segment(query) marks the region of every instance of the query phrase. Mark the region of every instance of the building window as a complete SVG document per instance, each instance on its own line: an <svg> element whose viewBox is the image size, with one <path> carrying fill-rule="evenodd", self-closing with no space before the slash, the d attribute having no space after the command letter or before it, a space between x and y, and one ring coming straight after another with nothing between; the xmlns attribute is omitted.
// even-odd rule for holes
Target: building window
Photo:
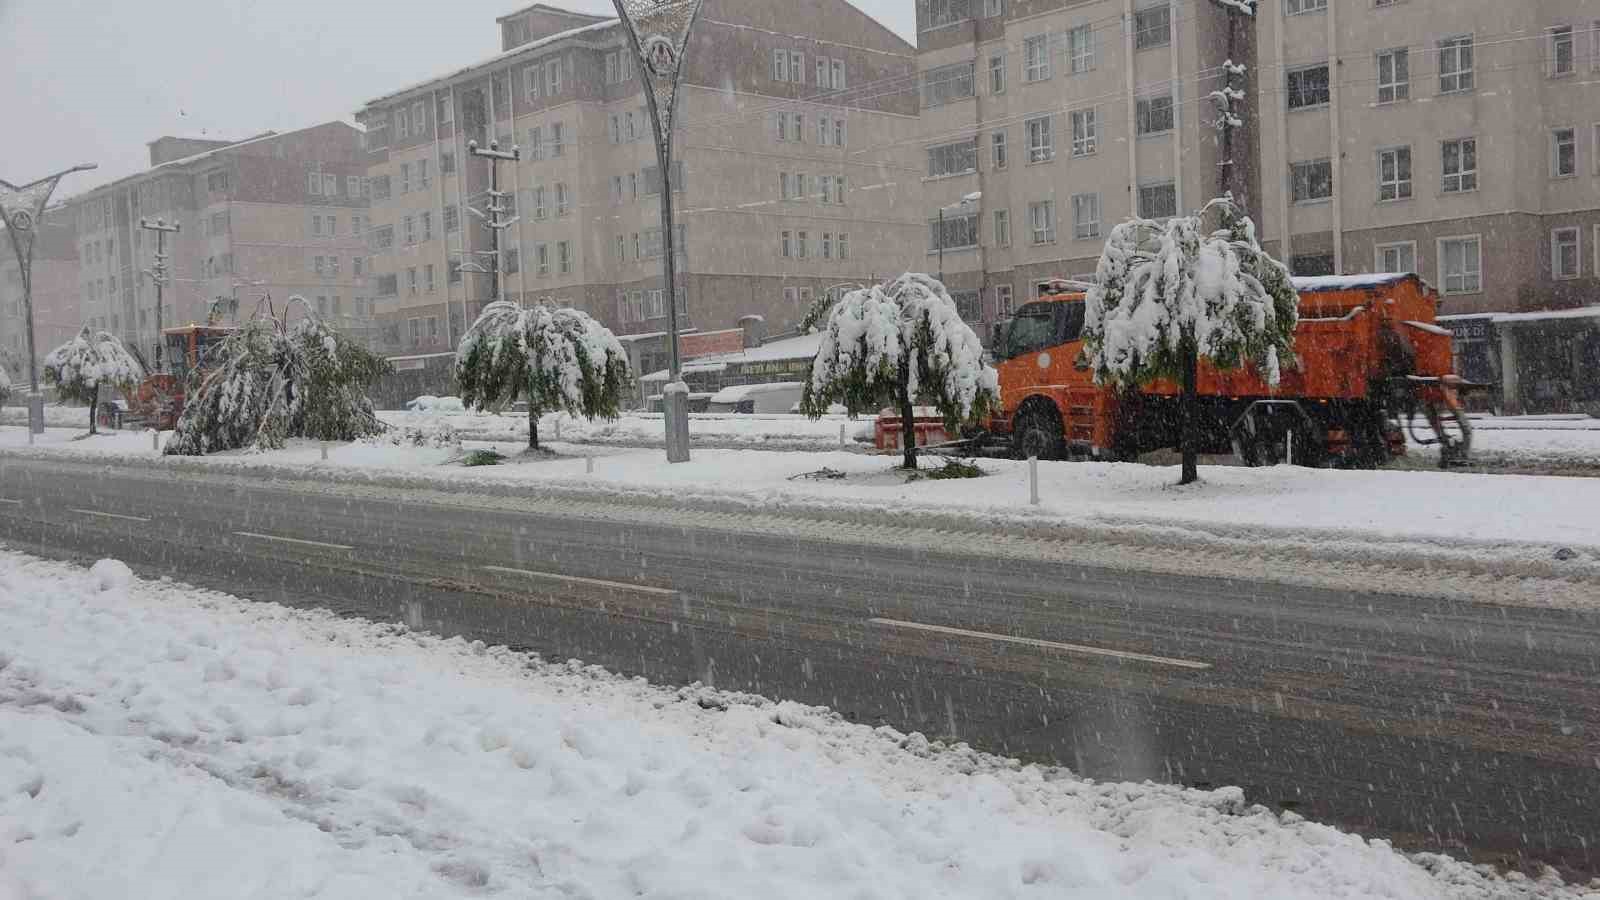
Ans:
<svg viewBox="0 0 1600 900"><path fill-rule="evenodd" d="M971 0L928 0L917 5L925 12L922 28L927 29L935 28L971 19Z"/></svg>
<svg viewBox="0 0 1600 900"><path fill-rule="evenodd" d="M461 260L457 258L448 259L447 270L447 278L449 283L454 284L458 284L462 282L463 278L463 272Z"/></svg>
<svg viewBox="0 0 1600 900"><path fill-rule="evenodd" d="M823 259L832 259L832 232L825 232L821 234L820 254Z"/></svg>
<svg viewBox="0 0 1600 900"><path fill-rule="evenodd" d="M972 248L978 246L978 216L976 212L955 216L943 216L941 234L941 220L937 219L930 222L930 244L929 249L933 251Z"/></svg>
<svg viewBox="0 0 1600 900"><path fill-rule="evenodd" d="M983 14L985 18L1001 17L1004 13L1004 4L1003 0L984 0L984 10Z"/></svg>
<svg viewBox="0 0 1600 900"><path fill-rule="evenodd" d="M1413 273L1417 272L1416 261L1416 246L1414 242L1401 242L1397 243L1383 244L1375 246L1375 270L1380 273Z"/></svg>
<svg viewBox="0 0 1600 900"><path fill-rule="evenodd" d="M1580 250L1580 229L1575 227L1553 229L1551 238L1552 248L1552 276L1557 279L1575 279L1581 275Z"/></svg>
<svg viewBox="0 0 1600 900"><path fill-rule="evenodd" d="M1377 76L1378 82L1377 103L1384 104L1409 100L1409 51L1405 48L1397 48L1379 53L1377 57Z"/></svg>
<svg viewBox="0 0 1600 900"><path fill-rule="evenodd" d="M458 230L459 224L459 213L457 207L453 206L446 206L443 210L443 221L445 233L454 233Z"/></svg>
<svg viewBox="0 0 1600 900"><path fill-rule="evenodd" d="M1290 110L1304 109L1328 104L1330 100L1329 73L1328 64L1324 64L1288 71L1287 76L1287 88L1288 106Z"/></svg>
<svg viewBox="0 0 1600 900"><path fill-rule="evenodd" d="M403 195L410 192L410 176L411 168L409 163L401 163L399 171L399 193Z"/></svg>
<svg viewBox="0 0 1600 900"><path fill-rule="evenodd" d="M1141 186L1139 190L1139 215L1144 218L1157 219L1175 216L1177 212L1176 184L1172 181Z"/></svg>
<svg viewBox="0 0 1600 900"><path fill-rule="evenodd" d="M795 233L795 248L796 258L801 259L807 258L809 254L809 236L807 231L800 230Z"/></svg>
<svg viewBox="0 0 1600 900"><path fill-rule="evenodd" d="M1448 38L1438 41L1440 93L1452 93L1474 90L1474 56L1473 37L1468 35Z"/></svg>
<svg viewBox="0 0 1600 900"><path fill-rule="evenodd" d="M1009 209L998 209L993 211L993 243L995 247L1008 247L1011 241L1009 215Z"/></svg>
<svg viewBox="0 0 1600 900"><path fill-rule="evenodd" d="M1096 193L1075 194L1071 199L1074 227L1074 240L1084 240L1098 238L1100 234L1100 195Z"/></svg>
<svg viewBox="0 0 1600 900"><path fill-rule="evenodd" d="M1332 169L1331 160L1324 159L1291 164L1292 200L1297 203L1313 202L1330 199L1333 192Z"/></svg>
<svg viewBox="0 0 1600 900"><path fill-rule="evenodd" d="M1025 120L1025 131L1028 143L1028 163L1038 163L1049 161L1054 158L1052 116L1047 115Z"/></svg>
<svg viewBox="0 0 1600 900"><path fill-rule="evenodd" d="M408 215L403 217L402 222L403 226L402 231L404 245L409 246L416 244L415 229L415 221L413 216Z"/></svg>
<svg viewBox="0 0 1600 900"><path fill-rule="evenodd" d="M1049 35L1044 34L1024 37L1024 82L1031 83L1047 80L1051 77L1051 64L1049 48Z"/></svg>
<svg viewBox="0 0 1600 900"><path fill-rule="evenodd" d="M319 215L313 215L311 218L311 233L313 237L321 237L323 233L323 218Z"/></svg>
<svg viewBox="0 0 1600 900"><path fill-rule="evenodd" d="M1482 286L1481 239L1477 236L1440 239L1439 246L1441 281L1445 294L1467 294L1481 292Z"/></svg>
<svg viewBox="0 0 1600 900"><path fill-rule="evenodd" d="M538 98L541 92L542 76L542 67L536 64L524 69L525 95L530 101Z"/></svg>
<svg viewBox="0 0 1600 900"><path fill-rule="evenodd" d="M793 258L792 232L788 230L783 230L780 234L780 256L784 258Z"/></svg>
<svg viewBox="0 0 1600 900"><path fill-rule="evenodd" d="M558 274L570 274L572 262L571 251L571 242L565 240L557 242L557 252Z"/></svg>
<svg viewBox="0 0 1600 900"><path fill-rule="evenodd" d="M845 260L849 260L849 237L848 233L841 233L837 236L836 247L838 259Z"/></svg>
<svg viewBox="0 0 1600 900"><path fill-rule="evenodd" d="M1575 34L1572 25L1551 27L1550 32L1550 77L1560 77L1573 74L1576 70L1575 59Z"/></svg>
<svg viewBox="0 0 1600 900"><path fill-rule="evenodd" d="M1326 11L1328 0L1285 0L1285 14L1290 16L1319 11Z"/></svg>
<svg viewBox="0 0 1600 900"><path fill-rule="evenodd" d="M541 277L550 275L550 257L548 243L540 242L535 245L536 274Z"/></svg>
<svg viewBox="0 0 1600 900"><path fill-rule="evenodd" d="M425 242L432 240L432 216L431 211L423 211L420 215L420 220L422 236L421 240Z"/></svg>
<svg viewBox="0 0 1600 900"><path fill-rule="evenodd" d="M1578 170L1576 136L1575 128L1560 128L1552 131L1552 177L1566 177L1576 175Z"/></svg>
<svg viewBox="0 0 1600 900"><path fill-rule="evenodd" d="M1308 277L1327 276L1335 274L1334 258L1332 254L1306 254L1291 257L1290 266L1293 275L1299 277Z"/></svg>
<svg viewBox="0 0 1600 900"><path fill-rule="evenodd" d="M663 289L653 289L648 292L649 308L649 318L662 318L666 317L667 313L665 301L665 293Z"/></svg>
<svg viewBox="0 0 1600 900"><path fill-rule="evenodd" d="M1005 170L1008 165L1007 140L1006 131L994 131L991 136L992 161L994 170Z"/></svg>
<svg viewBox="0 0 1600 900"><path fill-rule="evenodd" d="M543 159L542 126L534 126L529 129L528 138L527 159L535 161Z"/></svg>
<svg viewBox="0 0 1600 900"><path fill-rule="evenodd" d="M557 216L567 216L570 210L571 201L567 183L557 183L555 186L556 210Z"/></svg>
<svg viewBox="0 0 1600 900"><path fill-rule="evenodd" d="M322 192L322 181L320 173L314 172L308 175L308 192L314 196L321 196Z"/></svg>
<svg viewBox="0 0 1600 900"><path fill-rule="evenodd" d="M562 80L562 70L561 59L557 58L546 62L544 76L547 95L554 96L561 92Z"/></svg>
<svg viewBox="0 0 1600 900"><path fill-rule="evenodd" d="M409 294L414 296L419 293L419 288L418 269L415 267L408 267L407 272L407 284Z"/></svg>
<svg viewBox="0 0 1600 900"><path fill-rule="evenodd" d="M779 82L789 82L788 68L789 56L787 50L775 49L772 52L772 63L771 74L772 80Z"/></svg>
<svg viewBox="0 0 1600 900"><path fill-rule="evenodd" d="M1055 219L1054 202L1050 200L1033 202L1029 204L1029 221L1032 244L1039 245L1050 243L1055 240Z"/></svg>
<svg viewBox="0 0 1600 900"><path fill-rule="evenodd" d="M955 303L959 317L965 322L982 322L981 305L981 292L977 290L952 291L951 298Z"/></svg>
<svg viewBox="0 0 1600 900"><path fill-rule="evenodd" d="M803 53L796 51L790 51L790 76L793 83L800 84L805 84L805 76L804 57Z"/></svg>
<svg viewBox="0 0 1600 900"><path fill-rule="evenodd" d="M563 156L564 152L564 130L562 122L556 122L551 124L550 129L550 154L551 158L559 158Z"/></svg>
<svg viewBox="0 0 1600 900"><path fill-rule="evenodd" d="M412 127L415 134L419 137L424 136L426 131L426 114L423 102L419 100L414 103L411 111Z"/></svg>
<svg viewBox="0 0 1600 900"><path fill-rule="evenodd" d="M1158 134L1171 131L1174 127L1174 112L1173 99L1171 95L1139 99L1136 104L1137 134L1141 136Z"/></svg>
<svg viewBox="0 0 1600 900"><path fill-rule="evenodd" d="M1459 139L1442 142L1442 150L1443 192L1450 193L1473 191L1478 189L1478 177L1476 169L1476 139Z"/></svg>
<svg viewBox="0 0 1600 900"><path fill-rule="evenodd" d="M1399 147L1379 151L1379 201L1403 200L1412 198L1412 168L1411 149L1407 147Z"/></svg>
<svg viewBox="0 0 1600 900"><path fill-rule="evenodd" d="M846 87L846 70L845 61L841 59L830 59L831 89L835 91L843 91Z"/></svg>
<svg viewBox="0 0 1600 900"><path fill-rule="evenodd" d="M532 188L532 197L533 217L536 221L545 219L547 214L546 199L546 188L542 185L537 185Z"/></svg>
<svg viewBox="0 0 1600 900"><path fill-rule="evenodd" d="M1070 114L1072 130L1072 156L1076 158L1094 154L1097 150L1097 122L1096 109L1076 110Z"/></svg>
<svg viewBox="0 0 1600 900"><path fill-rule="evenodd" d="M995 294L997 316L1001 319L1010 319L1014 314L1014 309L1012 289L1010 285L998 285L994 288Z"/></svg>
<svg viewBox="0 0 1600 900"><path fill-rule="evenodd" d="M1163 4L1136 11L1134 17L1135 41L1135 50L1143 50L1170 45L1170 6Z"/></svg>
<svg viewBox="0 0 1600 900"><path fill-rule="evenodd" d="M609 141L613 144L618 144L622 142L621 118L619 113L612 113L609 117Z"/></svg>
<svg viewBox="0 0 1600 900"><path fill-rule="evenodd" d="M975 93L974 78L974 64L970 61L940 67L926 71L923 76L923 87L922 96L924 108L933 108L973 97Z"/></svg>
<svg viewBox="0 0 1600 900"><path fill-rule="evenodd" d="M991 94L996 95L1004 94L1006 89L1006 58L1003 52L990 55L988 62Z"/></svg>
<svg viewBox="0 0 1600 900"><path fill-rule="evenodd" d="M408 111L402 108L394 112L396 140L406 140L409 136L409 118Z"/></svg>
<svg viewBox="0 0 1600 900"><path fill-rule="evenodd" d="M426 292L431 293L436 291L435 265L430 263L424 266L424 280Z"/></svg>
<svg viewBox="0 0 1600 900"><path fill-rule="evenodd" d="M1092 70L1096 64L1096 55L1092 25L1082 25L1067 30L1066 37L1069 73L1078 74Z"/></svg>
<svg viewBox="0 0 1600 900"><path fill-rule="evenodd" d="M976 138L968 140L928 148L928 177L934 177L975 172L977 156Z"/></svg>

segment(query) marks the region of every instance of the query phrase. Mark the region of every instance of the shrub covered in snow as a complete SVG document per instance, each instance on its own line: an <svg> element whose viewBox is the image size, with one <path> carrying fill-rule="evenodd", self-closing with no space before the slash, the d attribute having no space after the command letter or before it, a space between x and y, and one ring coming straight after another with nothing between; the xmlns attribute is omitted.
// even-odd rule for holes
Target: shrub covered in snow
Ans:
<svg viewBox="0 0 1600 900"><path fill-rule="evenodd" d="M464 404L481 410L524 397L528 403L530 448L538 448L538 418L546 412L563 411L574 417L616 419L629 377L628 357L610 330L582 311L541 304L525 309L505 300L488 304L458 345L455 378Z"/></svg>
<svg viewBox="0 0 1600 900"><path fill-rule="evenodd" d="M1194 480L1192 428L1195 372L1202 356L1224 371L1253 362L1270 384L1277 384L1282 363L1293 359L1293 337L1298 318L1298 299L1285 266L1261 250L1252 221L1238 212L1229 199L1217 199L1196 215L1174 217L1164 222L1133 218L1113 228L1098 262L1096 284L1088 293L1083 337L1098 381L1129 387L1166 377L1185 385L1184 483ZM1202 220L1214 209L1222 214L1222 228L1206 235Z"/></svg>
<svg viewBox="0 0 1600 900"><path fill-rule="evenodd" d="M191 377L186 407L164 452L169 455L196 455L237 448L277 449L290 437L345 441L384 431L365 390L390 369L388 362L356 344L318 318L298 296L290 299L305 308L305 316L292 324L274 315L252 318L210 351L205 362Z"/></svg>
<svg viewBox="0 0 1600 900"><path fill-rule="evenodd" d="M134 388L144 376L143 368L116 337L106 332L93 332L86 326L75 338L50 352L42 363L45 381L55 387L62 398L89 404L90 434L96 433L96 417L102 388L125 391Z"/></svg>
<svg viewBox="0 0 1600 900"><path fill-rule="evenodd" d="M899 406L903 422L912 422L913 402L925 402L939 410L949 430L955 431L961 422L980 420L999 399L996 371L982 363L982 342L962 318L943 284L925 274L907 273L885 285L849 292L829 310L825 336L807 379L799 409L815 419L828 412L831 404L841 403L851 416L880 408L887 401ZM906 428L904 467L916 468L914 429Z"/></svg>

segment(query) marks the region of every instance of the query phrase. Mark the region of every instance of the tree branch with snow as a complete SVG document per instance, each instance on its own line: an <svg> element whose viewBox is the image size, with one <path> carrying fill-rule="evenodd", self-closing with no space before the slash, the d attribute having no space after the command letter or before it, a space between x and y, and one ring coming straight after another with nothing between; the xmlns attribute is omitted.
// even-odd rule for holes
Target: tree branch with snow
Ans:
<svg viewBox="0 0 1600 900"><path fill-rule="evenodd" d="M127 391L136 386L144 376L143 368L114 335L104 331L96 332L85 326L75 338L51 351L43 361L42 368L46 382L56 387L59 397L88 404L90 421L89 434L96 434L96 416L102 388Z"/></svg>

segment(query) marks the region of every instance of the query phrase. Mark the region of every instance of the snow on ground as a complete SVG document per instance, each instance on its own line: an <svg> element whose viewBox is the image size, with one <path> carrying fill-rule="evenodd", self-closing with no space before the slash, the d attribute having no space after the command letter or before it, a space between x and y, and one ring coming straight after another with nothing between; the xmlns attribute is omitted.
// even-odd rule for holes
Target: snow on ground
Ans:
<svg viewBox="0 0 1600 900"><path fill-rule="evenodd" d="M692 439L740 445L780 445L788 449L830 449L839 447L842 426L847 446L872 443L874 416L852 420L842 415L831 415L815 420L796 414L737 414L691 413L689 419ZM539 426L541 439L603 444L664 444L664 423L662 414L626 413L614 421L591 421L562 414L543 415ZM486 440L527 441L527 414L460 413L454 414L384 411L379 413L380 420L399 428L432 428L444 423L466 436Z"/></svg>
<svg viewBox="0 0 1600 900"><path fill-rule="evenodd" d="M1102 784L844 721L825 710L694 688L671 691L573 664L550 664L500 649L135 578L120 562L104 560L88 570L0 551L0 898L466 897L483 896L770 898L1307 898L1580 897L1578 887L1509 878L1430 854L1408 859L1387 845L1250 805L1236 788L1204 792L1147 784Z"/></svg>

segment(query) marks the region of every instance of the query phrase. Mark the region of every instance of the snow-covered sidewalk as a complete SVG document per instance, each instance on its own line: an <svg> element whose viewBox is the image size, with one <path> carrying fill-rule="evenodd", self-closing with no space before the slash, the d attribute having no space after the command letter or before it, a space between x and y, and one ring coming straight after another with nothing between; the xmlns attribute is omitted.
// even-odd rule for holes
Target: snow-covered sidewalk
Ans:
<svg viewBox="0 0 1600 900"><path fill-rule="evenodd" d="M1096 784L878 728L848 724L824 710L693 688L672 691L572 663L550 664L503 650L136 578L114 560L85 569L0 551L0 898L305 898L503 896L740 898L1303 898L1581 897L1578 888L1498 877L1440 856L1405 857L1386 845L1249 805L1236 789L1200 792L1156 785Z"/></svg>

